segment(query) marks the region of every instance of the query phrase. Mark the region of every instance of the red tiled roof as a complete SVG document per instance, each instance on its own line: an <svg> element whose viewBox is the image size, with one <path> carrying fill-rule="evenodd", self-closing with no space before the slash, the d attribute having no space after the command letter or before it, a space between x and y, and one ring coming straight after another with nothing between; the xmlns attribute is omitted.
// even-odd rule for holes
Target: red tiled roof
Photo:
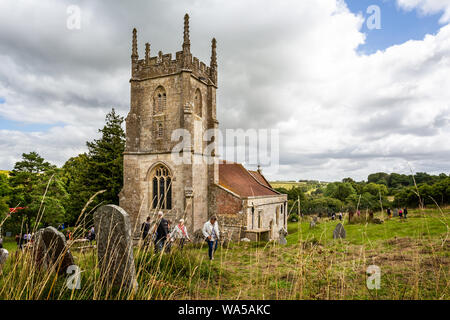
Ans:
<svg viewBox="0 0 450 320"><path fill-rule="evenodd" d="M252 176L258 180L258 182L266 186L267 187L272 188L272 186L270 184L265 178L259 171L256 171L248 170L252 175Z"/></svg>
<svg viewBox="0 0 450 320"><path fill-rule="evenodd" d="M259 182L260 181L248 171L244 168L242 164L236 163L227 162L223 161L224 162L219 163L219 185L233 192L242 197L263 196L269 196L278 195L278 193L271 188Z"/></svg>

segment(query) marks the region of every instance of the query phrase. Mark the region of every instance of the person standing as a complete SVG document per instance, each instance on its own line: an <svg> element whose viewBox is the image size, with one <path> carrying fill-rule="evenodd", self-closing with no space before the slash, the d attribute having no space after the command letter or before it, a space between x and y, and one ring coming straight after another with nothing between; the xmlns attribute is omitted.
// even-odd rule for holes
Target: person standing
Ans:
<svg viewBox="0 0 450 320"><path fill-rule="evenodd" d="M401 219L403 215L403 213L402 209L399 209L399 218Z"/></svg>
<svg viewBox="0 0 450 320"><path fill-rule="evenodd" d="M405 207L403 211L403 215L405 220L406 220L408 212L407 207Z"/></svg>
<svg viewBox="0 0 450 320"><path fill-rule="evenodd" d="M155 252L162 251L168 235L169 235L168 228L168 221L162 216L164 215L162 211L159 211L158 216L157 226L155 241Z"/></svg>
<svg viewBox="0 0 450 320"><path fill-rule="evenodd" d="M220 234L216 216L212 216L209 221L206 222L203 227L202 232L208 244L208 252L210 260L214 260L214 252L216 251Z"/></svg>
<svg viewBox="0 0 450 320"><path fill-rule="evenodd" d="M146 221L142 224L141 228L142 238L144 240L144 244L148 244L148 236L150 229L150 217L149 215L146 219Z"/></svg>
<svg viewBox="0 0 450 320"><path fill-rule="evenodd" d="M387 214L389 220L391 217L391 209L389 208L387 208Z"/></svg>
<svg viewBox="0 0 450 320"><path fill-rule="evenodd" d="M91 242L95 240L95 230L94 226L92 226L89 232L90 236L89 240L91 241Z"/></svg>
<svg viewBox="0 0 450 320"><path fill-rule="evenodd" d="M185 225L184 224L184 219L180 219L178 224L176 225L174 229L170 234L170 239L178 242L181 249L183 249L184 245L186 241L191 241L188 235L188 233Z"/></svg>

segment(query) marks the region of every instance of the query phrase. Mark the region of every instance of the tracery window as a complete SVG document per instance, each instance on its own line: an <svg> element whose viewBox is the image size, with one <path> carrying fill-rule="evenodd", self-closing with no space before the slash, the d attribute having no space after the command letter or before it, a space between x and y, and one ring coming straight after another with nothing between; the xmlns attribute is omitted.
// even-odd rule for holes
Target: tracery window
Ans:
<svg viewBox="0 0 450 320"><path fill-rule="evenodd" d="M153 107L154 105L153 112L154 114L163 113L164 113L166 109L166 105L167 97L165 89L161 86L159 86L155 91L155 93L153 99Z"/></svg>
<svg viewBox="0 0 450 320"><path fill-rule="evenodd" d="M172 209L172 177L168 168L161 164L155 168L153 172L152 183L152 209Z"/></svg>

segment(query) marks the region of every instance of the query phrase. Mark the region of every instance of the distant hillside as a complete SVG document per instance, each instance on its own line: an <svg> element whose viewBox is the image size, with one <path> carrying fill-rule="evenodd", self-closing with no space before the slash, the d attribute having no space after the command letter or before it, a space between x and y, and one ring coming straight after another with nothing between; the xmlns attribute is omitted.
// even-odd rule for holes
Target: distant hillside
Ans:
<svg viewBox="0 0 450 320"><path fill-rule="evenodd" d="M287 190L289 190L293 188L301 188L304 193L306 194L310 194L320 187L324 187L328 184L324 182L314 181L310 180L312 181L301 181L297 182L291 181L274 181L270 182L271 186L276 189L279 188L283 188Z"/></svg>

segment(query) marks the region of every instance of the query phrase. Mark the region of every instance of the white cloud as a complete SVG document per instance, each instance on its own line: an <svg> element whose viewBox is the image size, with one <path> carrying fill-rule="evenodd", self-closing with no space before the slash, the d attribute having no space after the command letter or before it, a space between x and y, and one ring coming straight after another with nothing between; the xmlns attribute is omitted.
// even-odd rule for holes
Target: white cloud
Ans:
<svg viewBox="0 0 450 320"><path fill-rule="evenodd" d="M429 15L430 14L435 14L443 12L439 22L443 24L450 22L450 0L397 0L398 5L402 8L406 10L411 10L418 9L421 14Z"/></svg>
<svg viewBox="0 0 450 320"><path fill-rule="evenodd" d="M421 41L410 41L370 55L361 55L356 48L366 40L361 28L364 18L350 12L342 1L282 1L275 6L272 1L210 1L200 4L194 0L174 3L140 1L132 7L122 2L95 3L81 0L82 30L68 31L65 27L67 2L44 0L37 4L29 1L1 1L0 12L10 12L5 19L0 19L0 97L7 99L0 109L0 117L13 121L54 124L58 126L47 131L35 133L0 130L0 147L8 153L0 156L0 167L11 168L22 152L37 150L60 166L69 157L85 150L85 141L96 137L96 131L103 123L105 114L113 105L125 116L129 107L129 68L131 33L132 27L137 26L140 55L147 40L151 42L152 56L159 50L173 53L181 49L183 14L188 11L191 17L191 51L202 60L209 63L210 40L214 35L218 41L219 74L218 111L221 128L279 128L281 135L280 173L269 178L334 180L349 176L363 180L369 173L379 171L409 171L409 164L414 170L434 172L448 171L450 107L450 85L448 77L450 69L450 26L443 26L437 35L428 35ZM399 0L399 5L406 9L446 10L446 6L427 6L418 1L409 3Z"/></svg>

